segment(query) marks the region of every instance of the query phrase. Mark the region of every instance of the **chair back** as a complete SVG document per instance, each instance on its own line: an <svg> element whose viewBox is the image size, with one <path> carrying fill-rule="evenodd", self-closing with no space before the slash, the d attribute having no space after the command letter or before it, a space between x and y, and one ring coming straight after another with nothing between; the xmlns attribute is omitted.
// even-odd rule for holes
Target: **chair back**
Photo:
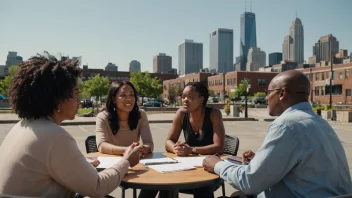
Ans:
<svg viewBox="0 0 352 198"><path fill-rule="evenodd" d="M89 135L85 141L85 143L86 151L87 153L98 152L98 149L96 143L96 136L94 135L90 136Z"/></svg>
<svg viewBox="0 0 352 198"><path fill-rule="evenodd" d="M231 155L236 156L239 148L239 139L237 137L233 136L225 135L225 139L224 154L228 154Z"/></svg>

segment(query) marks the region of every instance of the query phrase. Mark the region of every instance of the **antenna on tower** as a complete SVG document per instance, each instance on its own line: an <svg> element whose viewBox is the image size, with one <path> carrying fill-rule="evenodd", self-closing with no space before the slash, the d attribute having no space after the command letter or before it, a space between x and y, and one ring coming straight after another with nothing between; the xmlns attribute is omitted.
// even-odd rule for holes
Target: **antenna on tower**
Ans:
<svg viewBox="0 0 352 198"><path fill-rule="evenodd" d="M296 11L296 19L298 15L297 14L297 8Z"/></svg>
<svg viewBox="0 0 352 198"><path fill-rule="evenodd" d="M250 0L250 12L252 12L252 0Z"/></svg>
<svg viewBox="0 0 352 198"><path fill-rule="evenodd" d="M246 6L247 1L245 0L245 13L247 10L247 4Z"/></svg>

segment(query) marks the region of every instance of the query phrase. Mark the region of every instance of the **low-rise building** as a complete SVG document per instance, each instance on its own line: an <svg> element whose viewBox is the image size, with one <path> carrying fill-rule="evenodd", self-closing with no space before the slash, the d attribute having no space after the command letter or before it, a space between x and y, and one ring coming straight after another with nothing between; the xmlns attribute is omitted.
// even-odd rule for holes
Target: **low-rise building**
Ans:
<svg viewBox="0 0 352 198"><path fill-rule="evenodd" d="M352 98L351 94L352 86L352 79L350 75L352 71L352 63L347 63L345 64L333 64L333 72L331 75L331 67L327 66L311 68L301 69L301 71L306 74L309 79L311 83L310 101L319 103L324 104L330 104L330 77L332 77L332 104L352 104Z"/></svg>

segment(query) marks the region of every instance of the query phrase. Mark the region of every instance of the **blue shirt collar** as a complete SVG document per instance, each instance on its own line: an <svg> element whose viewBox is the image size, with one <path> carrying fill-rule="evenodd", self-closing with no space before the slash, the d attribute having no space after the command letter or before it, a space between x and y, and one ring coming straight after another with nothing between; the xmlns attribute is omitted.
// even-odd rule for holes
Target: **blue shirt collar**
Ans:
<svg viewBox="0 0 352 198"><path fill-rule="evenodd" d="M283 115L292 111L299 110L312 110L312 107L310 103L308 102L302 102L298 103L290 107L284 111L281 115Z"/></svg>

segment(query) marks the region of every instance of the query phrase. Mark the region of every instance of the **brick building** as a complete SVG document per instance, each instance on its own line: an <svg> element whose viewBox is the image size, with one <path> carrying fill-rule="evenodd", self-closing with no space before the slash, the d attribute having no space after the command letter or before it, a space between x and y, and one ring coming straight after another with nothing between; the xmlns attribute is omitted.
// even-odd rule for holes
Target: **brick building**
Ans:
<svg viewBox="0 0 352 198"><path fill-rule="evenodd" d="M352 80L350 76L352 69L352 63L347 63L345 64L339 64L333 65L333 71L332 77L333 81L332 90L332 104L352 104L352 98L351 94L352 86ZM330 81L329 81L331 74L330 75L331 66L321 67L310 68L299 70L308 75L306 76L310 79L311 85L310 101L314 102L318 102L322 104L329 104L330 100Z"/></svg>
<svg viewBox="0 0 352 198"><path fill-rule="evenodd" d="M200 82L206 85L208 84L208 77L212 75L211 73L206 73L200 72L198 73L194 73L185 75L175 79L165 80L163 82L163 92L162 97L164 98L168 98L168 91L170 86L176 86L180 88L181 89L183 89L185 85L189 82Z"/></svg>
<svg viewBox="0 0 352 198"><path fill-rule="evenodd" d="M250 91L251 96L255 93L259 92L263 92L267 89L270 82L278 73L274 72L255 72L239 71L235 71L233 72L229 72L225 74L225 76L222 74L217 75L209 77L208 80L208 86L209 90L213 90L215 94L219 94L221 97L225 89L225 95L230 95L231 91L234 91L241 82L243 80L247 80L251 86Z"/></svg>

